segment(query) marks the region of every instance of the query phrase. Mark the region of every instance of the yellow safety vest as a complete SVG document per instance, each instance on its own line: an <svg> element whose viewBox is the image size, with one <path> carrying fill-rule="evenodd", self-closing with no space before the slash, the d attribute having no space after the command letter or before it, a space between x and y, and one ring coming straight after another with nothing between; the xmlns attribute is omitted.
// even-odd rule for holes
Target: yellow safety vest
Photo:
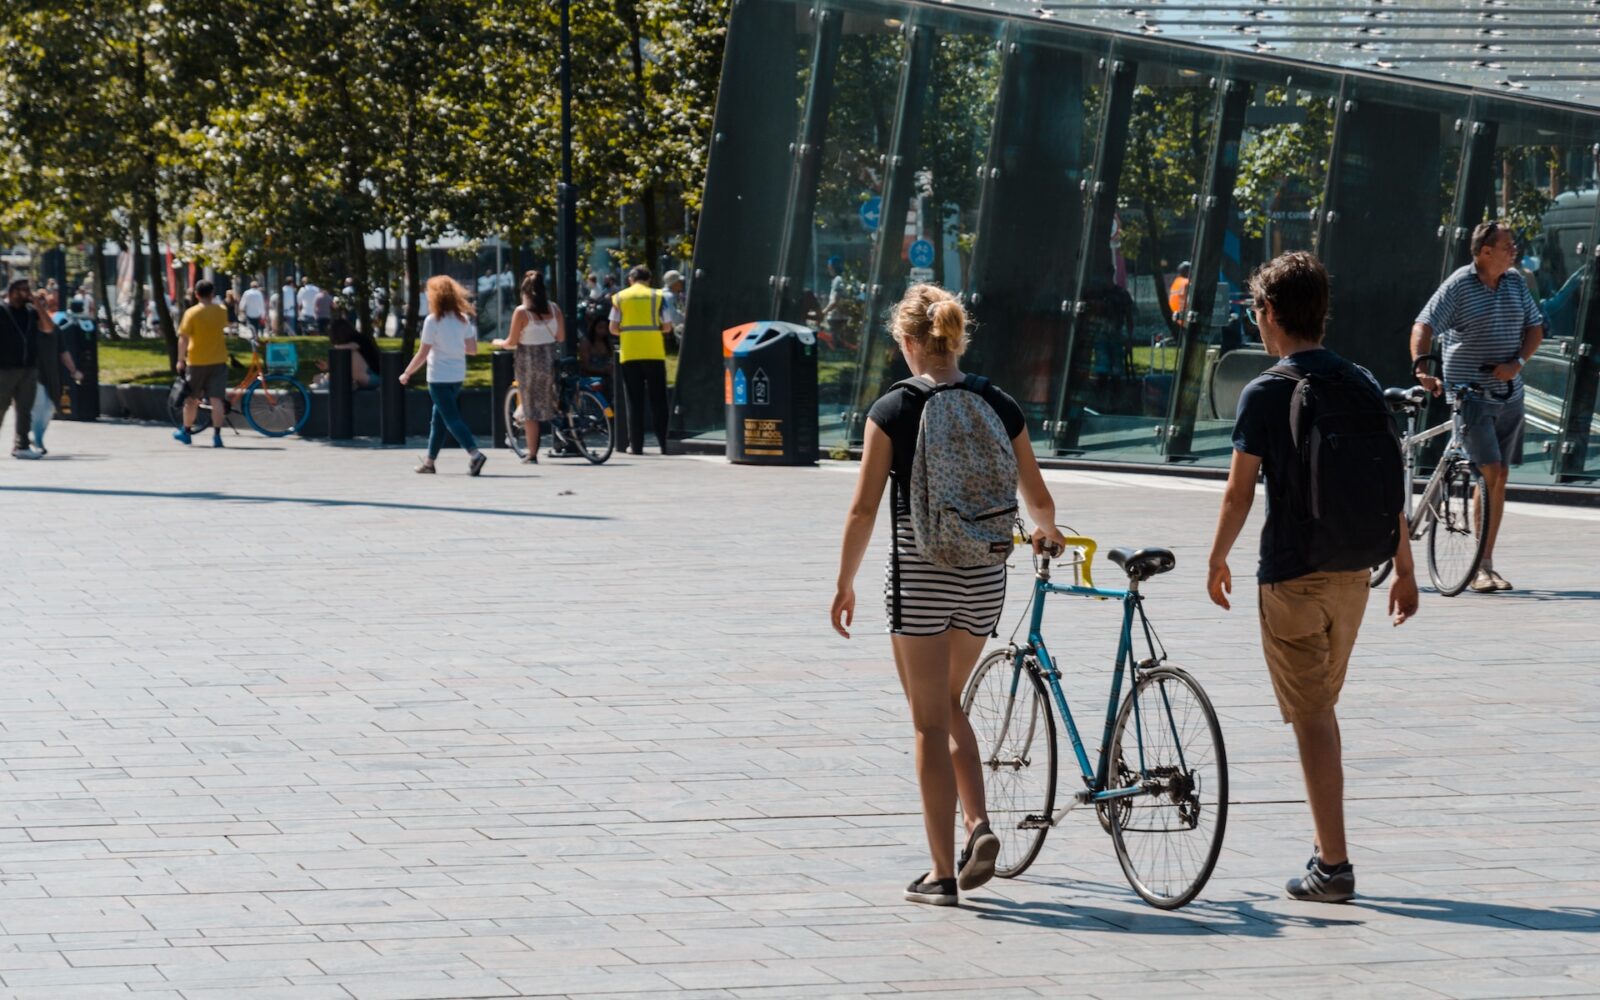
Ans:
<svg viewBox="0 0 1600 1000"><path fill-rule="evenodd" d="M620 361L665 360L665 346L662 332L664 305L663 293L644 284L635 284L613 295L613 303L620 314Z"/></svg>

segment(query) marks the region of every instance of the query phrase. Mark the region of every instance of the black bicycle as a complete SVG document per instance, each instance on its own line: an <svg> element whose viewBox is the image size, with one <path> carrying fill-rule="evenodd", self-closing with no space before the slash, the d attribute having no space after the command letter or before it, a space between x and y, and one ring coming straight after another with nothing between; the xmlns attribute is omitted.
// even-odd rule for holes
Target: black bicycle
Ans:
<svg viewBox="0 0 1600 1000"><path fill-rule="evenodd" d="M601 378L579 374L577 358L564 358L558 364L558 412L550 421L552 445L547 453L548 457L582 457L594 464L604 463L612 454L615 446L614 410L604 395ZM520 387L514 381L504 401L506 443L521 459L528 456L528 445Z"/></svg>

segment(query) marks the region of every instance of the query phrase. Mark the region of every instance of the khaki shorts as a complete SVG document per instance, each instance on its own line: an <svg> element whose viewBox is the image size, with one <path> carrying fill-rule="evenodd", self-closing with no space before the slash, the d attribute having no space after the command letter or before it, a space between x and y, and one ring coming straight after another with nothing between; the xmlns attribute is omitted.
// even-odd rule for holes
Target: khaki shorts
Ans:
<svg viewBox="0 0 1600 1000"><path fill-rule="evenodd" d="M223 400L226 394L228 369L227 364L186 365L185 376L192 397L198 399L203 397L215 401Z"/></svg>
<svg viewBox="0 0 1600 1000"><path fill-rule="evenodd" d="M1314 573L1286 581L1258 586L1259 610L1263 647L1274 690L1284 723L1331 711L1337 703L1369 596L1369 572L1361 571Z"/></svg>

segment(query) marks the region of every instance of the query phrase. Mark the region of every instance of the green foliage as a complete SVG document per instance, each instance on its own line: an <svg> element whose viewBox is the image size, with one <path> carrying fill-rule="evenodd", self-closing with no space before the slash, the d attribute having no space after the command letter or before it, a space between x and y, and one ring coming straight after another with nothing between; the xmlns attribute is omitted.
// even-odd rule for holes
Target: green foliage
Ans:
<svg viewBox="0 0 1600 1000"><path fill-rule="evenodd" d="M1300 120L1249 127L1241 147L1238 178L1233 192L1244 235L1254 238L1263 237L1273 212L1314 212L1321 203L1323 180L1326 176L1334 123L1334 112L1325 98L1303 92L1296 94L1292 105L1284 88L1268 88L1258 106L1271 110L1286 111Z"/></svg>

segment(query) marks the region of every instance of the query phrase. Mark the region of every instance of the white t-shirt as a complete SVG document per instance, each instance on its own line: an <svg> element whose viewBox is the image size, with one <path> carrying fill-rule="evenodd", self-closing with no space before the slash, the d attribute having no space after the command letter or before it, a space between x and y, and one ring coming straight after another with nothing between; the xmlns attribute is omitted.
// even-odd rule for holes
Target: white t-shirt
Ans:
<svg viewBox="0 0 1600 1000"><path fill-rule="evenodd" d="M476 327L453 313L439 318L430 313L423 321L420 341L431 348L426 362L428 383L459 383L465 380L467 367L466 356L466 341L476 339Z"/></svg>
<svg viewBox="0 0 1600 1000"><path fill-rule="evenodd" d="M533 346L539 346L556 343L557 321L553 313L542 319L536 316L524 307L518 306L528 315L528 322L521 335L521 342Z"/></svg>
<svg viewBox="0 0 1600 1000"><path fill-rule="evenodd" d="M307 283L299 289L298 298L299 312L302 317L313 317L315 304L320 289L312 283Z"/></svg>
<svg viewBox="0 0 1600 1000"><path fill-rule="evenodd" d="M239 307L245 316L252 319L259 319L265 311L265 299L260 289L253 287L245 291L241 296L239 302Z"/></svg>
<svg viewBox="0 0 1600 1000"><path fill-rule="evenodd" d="M296 288L291 284L286 284L281 287L279 302L279 310L285 317L294 314L294 304L296 300Z"/></svg>

